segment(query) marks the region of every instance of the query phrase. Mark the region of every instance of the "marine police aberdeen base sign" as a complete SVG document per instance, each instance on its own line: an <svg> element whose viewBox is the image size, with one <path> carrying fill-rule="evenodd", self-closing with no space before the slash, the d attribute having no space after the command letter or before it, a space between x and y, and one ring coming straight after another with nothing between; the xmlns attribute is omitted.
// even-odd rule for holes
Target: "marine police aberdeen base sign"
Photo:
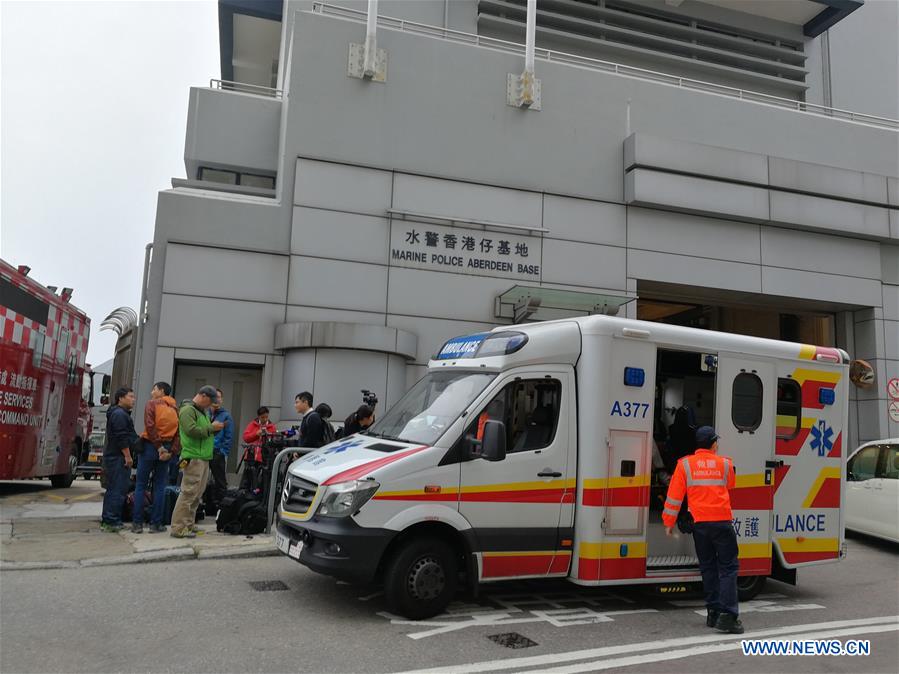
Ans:
<svg viewBox="0 0 899 674"><path fill-rule="evenodd" d="M393 221L391 229L390 265L395 266L433 271L536 281L541 281L542 238L538 237L403 221Z"/></svg>

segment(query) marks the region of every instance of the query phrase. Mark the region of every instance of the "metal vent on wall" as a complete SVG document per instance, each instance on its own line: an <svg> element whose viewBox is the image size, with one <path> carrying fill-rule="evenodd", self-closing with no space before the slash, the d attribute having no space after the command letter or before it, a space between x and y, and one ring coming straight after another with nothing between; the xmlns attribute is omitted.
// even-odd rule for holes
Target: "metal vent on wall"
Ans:
<svg viewBox="0 0 899 674"><path fill-rule="evenodd" d="M750 80L759 88L775 90L780 94L801 95L806 89L806 56L800 41L790 42L731 26L722 25L628 3L624 0L540 0L537 6L537 46L564 50L689 77L695 76L737 86ZM506 39L517 39L524 34L526 15L526 0L478 0L478 29L480 34Z"/></svg>

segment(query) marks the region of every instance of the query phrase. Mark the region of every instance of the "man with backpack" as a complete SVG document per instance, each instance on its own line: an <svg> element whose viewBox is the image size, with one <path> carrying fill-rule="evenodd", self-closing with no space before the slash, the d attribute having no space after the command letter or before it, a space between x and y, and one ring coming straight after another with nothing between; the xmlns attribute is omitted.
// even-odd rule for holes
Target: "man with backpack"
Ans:
<svg viewBox="0 0 899 674"><path fill-rule="evenodd" d="M216 510L220 507L228 488L227 481L227 461L232 443L234 423L231 414L223 405L223 393L217 387L218 401L212 404L209 415L212 422L221 422L224 426L214 437L214 448L213 457L210 465L210 469L214 484L211 498Z"/></svg>
<svg viewBox="0 0 899 674"><path fill-rule="evenodd" d="M164 532L166 528L163 524L165 504L165 489L168 484L171 462L179 450L178 413L175 401L171 396L172 386L166 382L157 382L151 391L151 396L144 409L144 423L145 429L141 436L140 450L137 459L137 473L135 486L132 531L136 533L143 533L144 495L148 487L151 475L153 480L152 503L149 532L154 533Z"/></svg>
<svg viewBox="0 0 899 674"><path fill-rule="evenodd" d="M306 448L318 448L334 441L334 431L327 420L332 414L331 408L326 404L320 404L312 411L313 398L311 392L305 391L296 395L295 404L298 413L304 413L299 432L300 436L299 446Z"/></svg>
<svg viewBox="0 0 899 674"><path fill-rule="evenodd" d="M195 538L198 530L195 524L196 511L207 483L209 475L209 464L213 457L214 447L214 435L225 427L221 421L211 421L207 415L207 409L219 399L215 388L209 385L201 387L193 399L184 400L179 411L179 431L181 446L181 465L183 473L180 492L172 515L172 527L170 535L176 538Z"/></svg>

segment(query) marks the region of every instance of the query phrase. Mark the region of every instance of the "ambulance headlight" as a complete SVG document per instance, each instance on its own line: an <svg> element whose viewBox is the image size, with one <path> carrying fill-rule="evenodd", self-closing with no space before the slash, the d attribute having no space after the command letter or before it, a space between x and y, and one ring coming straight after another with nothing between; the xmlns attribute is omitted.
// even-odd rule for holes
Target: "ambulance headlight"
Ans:
<svg viewBox="0 0 899 674"><path fill-rule="evenodd" d="M347 517L358 511L376 492L380 486L378 482L371 480L355 480L328 486L328 490L323 498L318 510L319 515L330 517Z"/></svg>

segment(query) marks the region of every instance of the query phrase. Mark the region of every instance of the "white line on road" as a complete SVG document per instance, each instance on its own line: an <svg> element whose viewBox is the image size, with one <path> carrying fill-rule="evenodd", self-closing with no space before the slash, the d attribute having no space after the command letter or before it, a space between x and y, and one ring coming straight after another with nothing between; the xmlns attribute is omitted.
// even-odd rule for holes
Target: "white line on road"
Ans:
<svg viewBox="0 0 899 674"><path fill-rule="evenodd" d="M465 674L554 665L593 658L680 647L687 645L699 645L746 639L755 639L773 636L783 637L787 635L831 629L883 625L889 623L893 630L899 617L894 615L857 619L793 625L735 635L717 633L693 637L682 637L656 641L633 643L590 649L518 658L514 658L409 671L403 674Z"/></svg>
<svg viewBox="0 0 899 674"><path fill-rule="evenodd" d="M574 674L667 661L725 651L742 649L741 643L715 644L628 657L614 658L584 662L557 668L540 670L542 674ZM890 623L837 630L816 632L812 635L817 639L827 639L847 636L878 633L892 631L899 631L899 623Z"/></svg>

